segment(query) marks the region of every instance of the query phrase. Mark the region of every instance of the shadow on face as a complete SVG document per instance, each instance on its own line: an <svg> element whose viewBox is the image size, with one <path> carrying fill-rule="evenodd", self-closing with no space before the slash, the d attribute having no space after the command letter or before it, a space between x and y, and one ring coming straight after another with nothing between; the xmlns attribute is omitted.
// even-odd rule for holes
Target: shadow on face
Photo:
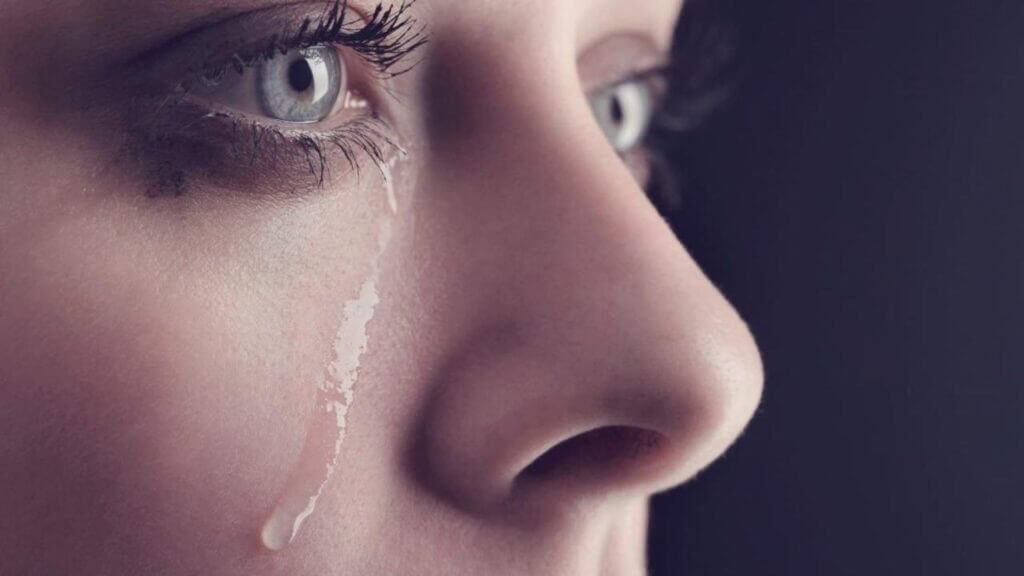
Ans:
<svg viewBox="0 0 1024 576"><path fill-rule="evenodd" d="M647 497L685 481L719 456L740 433L761 395L761 361L745 326L684 250L642 191L643 137L656 96L648 71L663 64L680 6L668 0L634 8L618 2L373 4L182 2L169 3L8 4L1 11L0 68L12 89L0 96L6 135L0 140L3 210L0 214L0 364L0 502L11 520L0 528L3 573L428 574L642 574ZM39 37L40 19L59 33ZM268 543L268 517L279 527Z"/></svg>

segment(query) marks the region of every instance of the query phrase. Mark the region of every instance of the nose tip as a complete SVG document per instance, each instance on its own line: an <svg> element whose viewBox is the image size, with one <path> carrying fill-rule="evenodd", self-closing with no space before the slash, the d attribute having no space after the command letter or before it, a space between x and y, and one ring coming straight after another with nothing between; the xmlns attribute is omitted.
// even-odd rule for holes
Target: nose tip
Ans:
<svg viewBox="0 0 1024 576"><path fill-rule="evenodd" d="M759 361L755 366L734 366L735 371L719 366L706 367L709 372L684 380L678 378L657 382L622 381L622 390L609 394L605 405L589 414L577 431L567 428L553 428L546 432L547 444L538 443L537 455L516 475L513 485L516 491L535 490L558 494L561 499L607 495L649 495L685 482L721 455L743 430L760 400L762 378ZM730 357L729 362L745 363Z"/></svg>
<svg viewBox="0 0 1024 576"><path fill-rule="evenodd" d="M759 402L762 378L760 360L749 333L741 322L706 318L696 323L704 329L694 338L684 334L695 325L681 323L677 337L653 336L630 347L605 331L575 325L592 335L572 342L566 334L572 327L553 330L554 339L518 324L500 325L467 339L465 346L438 377L438 388L422 432L421 455L432 486L461 507L480 512L506 509L511 502L520 510L525 502L548 512L581 500L619 496L646 496L684 482L719 456L741 432ZM660 321L647 324L656 330Z"/></svg>

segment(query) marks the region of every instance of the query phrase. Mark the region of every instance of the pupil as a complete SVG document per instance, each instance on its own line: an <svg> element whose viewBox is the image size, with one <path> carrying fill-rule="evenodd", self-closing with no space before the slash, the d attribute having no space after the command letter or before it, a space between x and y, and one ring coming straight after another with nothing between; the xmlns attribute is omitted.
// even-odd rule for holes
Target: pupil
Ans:
<svg viewBox="0 0 1024 576"><path fill-rule="evenodd" d="M624 114L620 100L618 97L612 99L610 112L611 118L615 125L621 125L624 118Z"/></svg>
<svg viewBox="0 0 1024 576"><path fill-rule="evenodd" d="M313 82L313 74L308 62L304 59L299 59L292 62L288 69L288 79L291 89L297 92L303 92L310 88Z"/></svg>

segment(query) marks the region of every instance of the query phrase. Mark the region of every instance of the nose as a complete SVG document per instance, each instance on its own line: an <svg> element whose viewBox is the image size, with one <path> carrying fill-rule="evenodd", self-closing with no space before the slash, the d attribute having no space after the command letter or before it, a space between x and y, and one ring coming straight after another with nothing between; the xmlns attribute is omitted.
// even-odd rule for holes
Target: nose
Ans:
<svg viewBox="0 0 1024 576"><path fill-rule="evenodd" d="M415 450L424 482L450 503L469 510L492 511L529 503L548 510L583 499L645 496L686 481L717 457L739 436L760 400L762 370L756 346L744 323L692 260L593 121L589 108L572 74L553 69L546 75L503 58L484 65L488 72L460 71L457 91L434 103L441 124L431 128L434 144L430 165L445 167L428 173L424 187L433 197L426 217L435 250L424 275L423 296L445 329L436 331L439 354Z"/></svg>

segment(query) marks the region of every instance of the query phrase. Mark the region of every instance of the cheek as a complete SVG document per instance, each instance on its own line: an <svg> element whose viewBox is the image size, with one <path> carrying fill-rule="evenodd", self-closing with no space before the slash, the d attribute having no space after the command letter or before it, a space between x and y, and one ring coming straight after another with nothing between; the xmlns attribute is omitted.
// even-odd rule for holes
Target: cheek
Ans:
<svg viewBox="0 0 1024 576"><path fill-rule="evenodd" d="M0 362L5 368L0 394L0 505L15 521L0 527L0 545L42 543L68 550L89 548L151 559L174 557L176 563L206 553L242 558L258 544L257 531L301 449L316 387L330 361L344 302L357 294L377 252L379 203L334 200L242 209L225 205L188 213L166 202L161 209L96 205L82 211L89 217L60 217L32 232L8 240L2 269L19 271L0 286Z"/></svg>

